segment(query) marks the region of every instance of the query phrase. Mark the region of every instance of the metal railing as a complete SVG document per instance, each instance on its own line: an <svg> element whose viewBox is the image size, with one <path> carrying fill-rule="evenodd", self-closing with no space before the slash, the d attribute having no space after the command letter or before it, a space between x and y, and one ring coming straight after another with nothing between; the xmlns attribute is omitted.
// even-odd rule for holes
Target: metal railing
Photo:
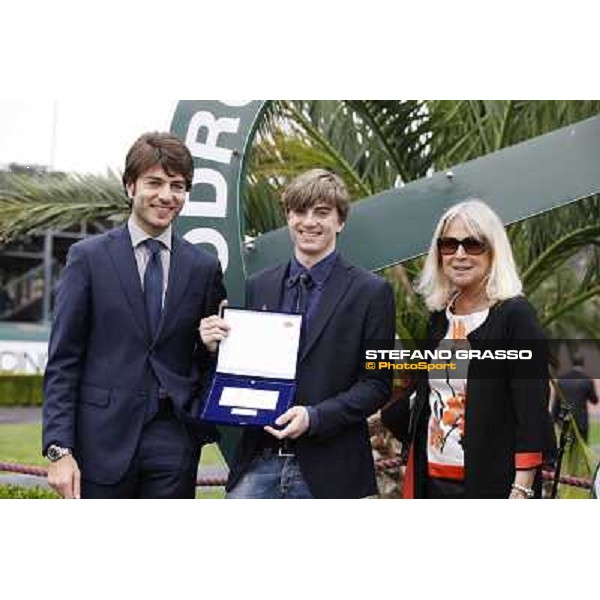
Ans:
<svg viewBox="0 0 600 600"><path fill-rule="evenodd" d="M11 300L11 306L0 314L0 320L9 320L14 316L44 298L45 286L46 266L42 264L31 269L25 273L7 282L4 287ZM60 264L57 260L53 260L51 265L52 281L57 281L61 268Z"/></svg>

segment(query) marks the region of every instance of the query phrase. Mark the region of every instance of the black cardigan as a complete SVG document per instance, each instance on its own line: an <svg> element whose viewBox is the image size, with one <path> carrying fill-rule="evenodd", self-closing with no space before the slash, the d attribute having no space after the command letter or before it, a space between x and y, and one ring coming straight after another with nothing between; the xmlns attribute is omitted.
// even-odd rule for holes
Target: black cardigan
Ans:
<svg viewBox="0 0 600 600"><path fill-rule="evenodd" d="M474 359L470 361L467 382L464 446L465 460L465 493L467 498L508 498L517 468L541 467L541 455L549 452L554 441L548 410L549 381L548 370L548 349L545 335L530 304L522 297L514 297L493 306L483 324L467 336L472 348L510 347L535 347L533 364L522 361L485 361ZM417 395L411 418L410 434L412 458L409 462L406 483L405 497L424 497L427 472L426 439L430 413L428 376L421 371L412 389L416 389ZM447 332L448 322L444 310L431 314L428 330L428 347L435 348ZM403 428L394 418L398 408L391 407L382 414L382 421L398 434ZM531 369L537 369L534 379Z"/></svg>

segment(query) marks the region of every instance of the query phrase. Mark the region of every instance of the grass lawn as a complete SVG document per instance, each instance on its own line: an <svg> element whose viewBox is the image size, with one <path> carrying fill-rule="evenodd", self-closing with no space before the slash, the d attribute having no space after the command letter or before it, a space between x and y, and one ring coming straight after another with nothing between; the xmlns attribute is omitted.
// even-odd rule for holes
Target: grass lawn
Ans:
<svg viewBox="0 0 600 600"><path fill-rule="evenodd" d="M0 461L7 462L14 462L31 465L45 466L47 462L41 455L41 424L0 424Z"/></svg>
<svg viewBox="0 0 600 600"><path fill-rule="evenodd" d="M47 462L41 455L41 424L0 424L0 462L11 462L29 465L47 466ZM0 498L49 497L48 492L41 490L27 490L10 486L0 486ZM200 465L208 467L217 466L225 466L225 462L216 444L212 444L203 447ZM209 499L214 498L221 498L225 495L222 487L210 487L197 490L197 498Z"/></svg>
<svg viewBox="0 0 600 600"><path fill-rule="evenodd" d="M600 420L596 419L590 419L589 424L589 445L600 445Z"/></svg>

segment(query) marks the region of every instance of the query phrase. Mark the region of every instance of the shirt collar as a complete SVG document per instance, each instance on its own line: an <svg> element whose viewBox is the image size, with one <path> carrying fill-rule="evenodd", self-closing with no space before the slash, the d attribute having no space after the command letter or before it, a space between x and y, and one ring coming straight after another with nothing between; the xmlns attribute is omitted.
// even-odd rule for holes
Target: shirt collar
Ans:
<svg viewBox="0 0 600 600"><path fill-rule="evenodd" d="M155 239L159 241L167 248L171 251L172 243L172 224L169 225L167 229L158 236L154 238L138 226L131 214L127 223L128 230L131 238L133 248L137 248L141 244L148 239Z"/></svg>
<svg viewBox="0 0 600 600"><path fill-rule="evenodd" d="M333 250L332 252L310 268L308 269L299 263L294 255L290 262L288 277L292 278L303 272L309 272L316 286L322 287L331 273L337 257L337 251Z"/></svg>

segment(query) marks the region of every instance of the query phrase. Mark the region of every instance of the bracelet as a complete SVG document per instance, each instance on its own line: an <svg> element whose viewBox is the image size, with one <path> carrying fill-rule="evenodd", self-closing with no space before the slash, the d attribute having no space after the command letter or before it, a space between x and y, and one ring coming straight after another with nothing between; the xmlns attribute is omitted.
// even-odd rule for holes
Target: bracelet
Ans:
<svg viewBox="0 0 600 600"><path fill-rule="evenodd" d="M512 489L522 494L527 498L533 498L534 496L534 490L531 488L526 487L516 483L512 483Z"/></svg>

